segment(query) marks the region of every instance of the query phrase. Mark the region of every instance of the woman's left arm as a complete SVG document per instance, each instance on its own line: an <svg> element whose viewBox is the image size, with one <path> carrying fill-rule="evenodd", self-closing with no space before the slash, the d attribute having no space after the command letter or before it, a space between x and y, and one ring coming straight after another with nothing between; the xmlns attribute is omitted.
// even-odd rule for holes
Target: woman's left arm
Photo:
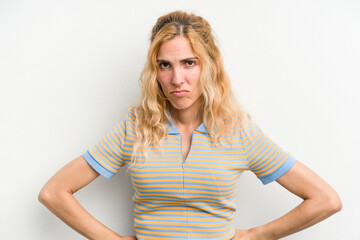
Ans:
<svg viewBox="0 0 360 240"><path fill-rule="evenodd" d="M288 213L277 219L264 225L247 230L238 230L234 239L254 239L258 240L262 239L267 240L278 239L302 230L315 224L325 219L335 213L341 210L342 206L341 199L333 188L315 173L304 165L297 161L294 166L286 173L277 180L278 183L294 194L302 198L304 201ZM251 236L249 238L244 236Z"/></svg>

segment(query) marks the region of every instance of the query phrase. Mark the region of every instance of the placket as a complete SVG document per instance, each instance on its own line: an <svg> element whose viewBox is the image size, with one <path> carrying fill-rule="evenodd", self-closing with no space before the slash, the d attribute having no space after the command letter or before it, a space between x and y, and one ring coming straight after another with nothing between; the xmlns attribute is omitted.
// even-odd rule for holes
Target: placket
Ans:
<svg viewBox="0 0 360 240"><path fill-rule="evenodd" d="M183 158L182 153L182 147L181 149L182 140L181 133L180 136L180 145L179 143L180 154L182 162L182 166L183 184L183 204L185 208L185 211L186 225L188 228L188 209L187 204L188 206L187 199L185 193L187 182L185 175L185 174L187 170L186 164L190 159L191 161L191 153L193 142L194 139L196 135L195 130L192 132L190 148L186 159ZM186 238L189 239L189 237Z"/></svg>

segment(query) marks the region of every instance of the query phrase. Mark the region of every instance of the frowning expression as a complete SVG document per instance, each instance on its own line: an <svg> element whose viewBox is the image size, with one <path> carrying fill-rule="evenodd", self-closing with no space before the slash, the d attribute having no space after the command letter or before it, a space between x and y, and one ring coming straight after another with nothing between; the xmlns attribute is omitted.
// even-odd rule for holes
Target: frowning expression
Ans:
<svg viewBox="0 0 360 240"><path fill-rule="evenodd" d="M199 60L192 50L189 40L184 37L177 37L163 43L160 48L157 57L157 79L160 84L164 94L171 104L171 106L177 110L183 110L193 108L198 109L201 103L200 95L201 96L200 82L201 68Z"/></svg>

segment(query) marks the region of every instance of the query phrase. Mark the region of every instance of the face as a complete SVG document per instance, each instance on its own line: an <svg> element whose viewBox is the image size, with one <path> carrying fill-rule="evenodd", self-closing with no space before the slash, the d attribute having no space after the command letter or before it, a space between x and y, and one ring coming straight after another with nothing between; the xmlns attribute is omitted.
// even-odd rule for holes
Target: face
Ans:
<svg viewBox="0 0 360 240"><path fill-rule="evenodd" d="M201 68L199 60L193 52L190 43L188 39L184 37L177 37L162 44L159 50L157 58L157 79L160 84L165 95L171 104L172 110L177 110L177 111L193 109L195 112L200 106L201 102L200 95L201 97L200 80Z"/></svg>

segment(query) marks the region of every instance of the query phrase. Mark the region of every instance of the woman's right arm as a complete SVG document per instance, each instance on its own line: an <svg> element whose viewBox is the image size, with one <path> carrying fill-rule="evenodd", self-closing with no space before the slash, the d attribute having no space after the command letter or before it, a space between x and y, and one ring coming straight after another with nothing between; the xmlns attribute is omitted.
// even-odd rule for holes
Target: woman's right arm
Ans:
<svg viewBox="0 0 360 240"><path fill-rule="evenodd" d="M87 238L96 240L99 239L103 240L130 239L137 239L134 237L122 237L98 221L85 210L74 197L73 194L97 178L99 175L86 161L82 155L65 166L54 175L43 187L39 194L39 201L45 205L48 209L68 225Z"/></svg>

